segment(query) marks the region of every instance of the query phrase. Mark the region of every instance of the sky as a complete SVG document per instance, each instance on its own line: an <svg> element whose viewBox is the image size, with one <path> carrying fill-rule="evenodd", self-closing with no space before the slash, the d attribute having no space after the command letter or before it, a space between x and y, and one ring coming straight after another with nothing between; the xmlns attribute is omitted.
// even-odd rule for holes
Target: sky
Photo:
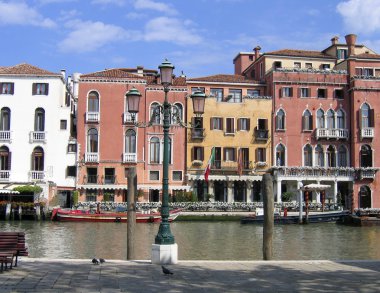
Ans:
<svg viewBox="0 0 380 293"><path fill-rule="evenodd" d="M343 44L345 35L352 33L358 34L358 43L364 44L380 54L380 0L197 0L32 0L26 1L18 0L10 1L0 0L0 27L2 39L1 43L0 66L10 66L22 63L28 63L53 72L58 72L64 68L69 76L74 72L89 73L111 68L134 68L141 65L148 69L157 69L159 64L166 58L175 65L175 74L180 75L182 71L187 77L198 77L216 74L234 74L233 58L240 52L248 52L258 45L266 52L283 49L322 50L330 45L332 36L338 36Z"/></svg>

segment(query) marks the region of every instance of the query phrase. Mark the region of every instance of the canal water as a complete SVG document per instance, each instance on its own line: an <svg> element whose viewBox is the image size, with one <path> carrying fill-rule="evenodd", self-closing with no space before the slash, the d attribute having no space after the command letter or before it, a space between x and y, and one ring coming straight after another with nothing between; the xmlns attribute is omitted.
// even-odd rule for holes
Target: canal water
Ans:
<svg viewBox="0 0 380 293"><path fill-rule="evenodd" d="M109 259L116 259L127 260L127 223L79 223L20 221L8 222L0 221L0 231L25 231L30 257L47 258L92 259L93 257ZM329 223L321 224L297 225L276 225L274 229L273 247L275 260L320 260L329 259L333 260L354 259L380 259L380 227L353 227ZM170 225L178 247L178 260L262 260L263 227L259 225L242 225L238 222L175 222ZM138 259L151 259L151 246L157 233L159 224L136 224L135 247Z"/></svg>

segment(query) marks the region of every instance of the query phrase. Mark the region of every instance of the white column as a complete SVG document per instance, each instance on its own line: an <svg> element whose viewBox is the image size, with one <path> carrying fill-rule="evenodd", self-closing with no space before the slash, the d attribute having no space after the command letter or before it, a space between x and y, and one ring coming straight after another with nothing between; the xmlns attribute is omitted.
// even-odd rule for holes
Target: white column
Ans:
<svg viewBox="0 0 380 293"><path fill-rule="evenodd" d="M214 184L214 181L209 181L208 184L208 193L209 195L213 195L214 196L209 198L211 199L208 199L212 202L216 201L215 200Z"/></svg>
<svg viewBox="0 0 380 293"><path fill-rule="evenodd" d="M316 201L317 203L321 203L320 192L321 191L315 191L316 197ZM320 184L320 181L317 181L317 184ZM312 202L312 195L311 197L311 201L309 202Z"/></svg>
<svg viewBox="0 0 380 293"><path fill-rule="evenodd" d="M252 186L252 181L247 180L246 183L246 194L247 196L246 195L247 202L253 202Z"/></svg>
<svg viewBox="0 0 380 293"><path fill-rule="evenodd" d="M281 203L282 202L281 197L282 192L281 191L281 182L282 182L281 180L277 180L277 203Z"/></svg>
<svg viewBox="0 0 380 293"><path fill-rule="evenodd" d="M333 202L336 203L337 201L337 194L338 192L337 181L334 181L333 192Z"/></svg>
<svg viewBox="0 0 380 293"><path fill-rule="evenodd" d="M234 202L233 184L233 182L232 181L228 181L227 184L227 202L230 203Z"/></svg>

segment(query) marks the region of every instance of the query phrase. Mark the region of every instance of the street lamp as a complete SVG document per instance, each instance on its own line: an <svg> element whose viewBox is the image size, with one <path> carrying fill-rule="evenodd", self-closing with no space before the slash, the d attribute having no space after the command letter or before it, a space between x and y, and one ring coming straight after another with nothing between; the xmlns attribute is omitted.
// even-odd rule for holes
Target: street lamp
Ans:
<svg viewBox="0 0 380 293"><path fill-rule="evenodd" d="M136 114L138 113L140 100L141 95L137 89L133 88L126 94L128 106L128 110L132 117L132 121L136 127L147 127L151 126L156 115L163 114L163 131L164 135L163 154L163 168L162 191L161 218L160 226L157 234L155 238L155 242L152 246L152 263L167 264L173 264L177 263L178 248L170 229L169 218L169 145L169 132L171 117L172 115L174 123L184 127L194 127L183 122L175 105L169 104L167 95L172 84L174 67L167 59L159 66L160 74L160 80L164 90L165 95L163 104L159 105L153 113L148 123L135 121ZM193 107L195 115L203 115L206 95L198 90L191 96L193 103Z"/></svg>

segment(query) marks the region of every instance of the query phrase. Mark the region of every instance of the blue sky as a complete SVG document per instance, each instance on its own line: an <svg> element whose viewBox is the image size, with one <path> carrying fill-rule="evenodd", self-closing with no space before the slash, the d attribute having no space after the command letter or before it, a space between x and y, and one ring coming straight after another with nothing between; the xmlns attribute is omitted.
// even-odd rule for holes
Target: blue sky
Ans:
<svg viewBox="0 0 380 293"><path fill-rule="evenodd" d="M106 68L143 66L154 70L167 57L176 67L175 72L178 76L182 71L189 77L197 77L221 73L233 73L233 58L240 52L250 51L259 44L264 52L282 49L299 49L322 50L330 45L330 39L337 34L344 43L344 35L355 32L358 36L358 43L363 43L380 53L380 0L190 0L48 0L10 1L0 0L0 27L2 34L0 66L10 66L25 62L55 72L66 69L68 74L75 72L86 73L102 70Z"/></svg>

